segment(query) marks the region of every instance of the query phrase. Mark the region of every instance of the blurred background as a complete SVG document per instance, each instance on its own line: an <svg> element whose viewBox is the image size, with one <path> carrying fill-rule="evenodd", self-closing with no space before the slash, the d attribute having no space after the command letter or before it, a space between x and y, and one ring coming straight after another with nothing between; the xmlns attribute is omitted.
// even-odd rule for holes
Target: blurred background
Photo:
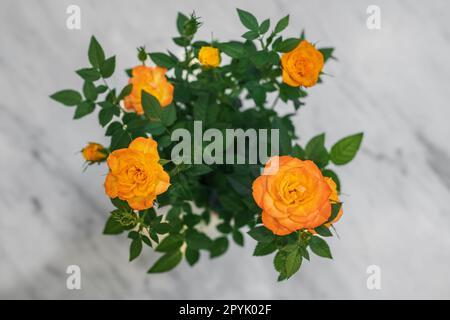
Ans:
<svg viewBox="0 0 450 320"><path fill-rule="evenodd" d="M449 1L417 1L358 0L348 1L253 0L201 1L160 1L2 0L0 17L0 298L191 299L335 299L450 298L450 280L448 272L450 260L450 158L448 117L450 54ZM204 23L198 38L237 39L245 31L236 14L235 7L251 11L261 20L270 16L273 25L281 17L290 14L290 24L284 34L297 37L304 27L307 38L322 47L334 46L337 59L326 64L324 83L309 90L306 106L299 111L296 124L302 145L317 133L326 132L328 147L345 135L365 131L362 150L350 165L336 168L343 186L344 216L336 226L341 237L330 241L334 260L315 258L303 263L301 271L287 282L277 283L271 257L251 257L255 241L247 236L245 249L232 244L225 256L211 260L205 254L193 269L184 262L170 273L150 276L145 273L158 256L148 249L136 262L128 263L128 240L123 236L104 236L101 232L112 206L102 190L106 166L91 166L83 173L80 149L89 141L108 143L94 115L75 121L71 120L74 112L47 98L53 92L67 88L81 88L82 81L73 71L88 65L87 51L90 35L95 34L108 55L117 54L117 71L137 64L136 47L145 45L148 51L178 50L171 40L176 34L175 19L178 11L189 13L195 10ZM66 267L73 264L81 266L82 290L66 289ZM368 5L378 5L381 10L381 30L369 30L366 25ZM81 8L81 30L68 30L66 8L73 4ZM370 265L378 265L381 271L381 290L369 290L366 284ZM110 84L122 87L127 80L124 72L116 72ZM278 104L278 111L287 112L291 108Z"/></svg>

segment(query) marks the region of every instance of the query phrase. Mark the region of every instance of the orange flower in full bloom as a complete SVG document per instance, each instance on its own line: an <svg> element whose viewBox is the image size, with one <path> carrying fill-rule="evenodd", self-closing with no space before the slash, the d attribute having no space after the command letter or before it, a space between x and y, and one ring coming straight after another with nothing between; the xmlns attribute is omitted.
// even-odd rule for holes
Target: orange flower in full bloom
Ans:
<svg viewBox="0 0 450 320"><path fill-rule="evenodd" d="M132 76L129 80L129 84L132 84L132 89L131 94L124 98L124 105L126 109L134 111L139 114L143 114L143 108L141 102L141 95L143 90L156 97L162 107L166 107L172 102L174 87L167 79L165 75L167 69L160 67L149 67L141 65L133 68L132 72Z"/></svg>
<svg viewBox="0 0 450 320"><path fill-rule="evenodd" d="M317 83L319 76L324 64L324 58L321 52L306 40L303 40L295 49L282 55L281 62L283 71L282 74L283 82L291 86L296 87L300 86L309 87L314 85Z"/></svg>
<svg viewBox="0 0 450 320"><path fill-rule="evenodd" d="M263 174L254 181L253 186L253 197L258 206L263 209L262 216L263 224L275 234L280 235L286 235L303 228L314 228L321 225L328 220L331 214L331 204L329 199L332 191L329 185L318 167L310 160L303 161L299 159L289 156L275 156L270 159L266 165ZM278 170L273 174L269 175L274 160L278 160Z"/></svg>
<svg viewBox="0 0 450 320"><path fill-rule="evenodd" d="M161 194L167 190L170 184L170 178L159 162L160 158L157 149L157 143L151 138L138 137L126 148L113 151L109 156L107 161L110 171L105 180L105 190L108 196L112 198L119 197L119 199L127 201L131 208L137 210L143 210L152 207L157 195Z"/></svg>
<svg viewBox="0 0 450 320"><path fill-rule="evenodd" d="M104 147L101 144L90 142L86 147L81 150L82 154L85 160L89 162L100 162L106 159L108 153Z"/></svg>

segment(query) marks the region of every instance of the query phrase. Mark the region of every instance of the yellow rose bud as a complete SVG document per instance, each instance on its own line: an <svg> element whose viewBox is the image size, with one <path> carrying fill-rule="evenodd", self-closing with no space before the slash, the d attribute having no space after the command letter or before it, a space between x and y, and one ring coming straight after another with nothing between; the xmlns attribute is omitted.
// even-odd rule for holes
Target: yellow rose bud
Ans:
<svg viewBox="0 0 450 320"><path fill-rule="evenodd" d="M221 61L219 49L209 46L203 46L200 50L198 56L198 58L201 64L206 67L210 68L214 68L219 66Z"/></svg>
<svg viewBox="0 0 450 320"><path fill-rule="evenodd" d="M85 160L89 162L100 162L106 159L108 154L108 153L104 147L100 144L91 142L83 149L82 150L82 154Z"/></svg>
<svg viewBox="0 0 450 320"><path fill-rule="evenodd" d="M283 82L291 86L296 87L300 86L309 87L314 85L317 83L319 76L324 64L324 58L321 52L317 50L314 46L304 39L295 49L282 55L281 62L283 71L282 74Z"/></svg>

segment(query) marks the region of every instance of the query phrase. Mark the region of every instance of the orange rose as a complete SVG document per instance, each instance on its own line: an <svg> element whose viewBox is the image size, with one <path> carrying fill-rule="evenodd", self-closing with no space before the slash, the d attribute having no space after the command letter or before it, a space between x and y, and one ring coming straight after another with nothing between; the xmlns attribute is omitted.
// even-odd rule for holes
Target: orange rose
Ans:
<svg viewBox="0 0 450 320"><path fill-rule="evenodd" d="M280 235L286 235L303 228L314 228L326 222L331 213L331 204L329 200L332 190L323 176L319 168L310 160L303 161L289 156L271 157L264 170L264 174L268 174L273 161L278 157L279 165L278 171L271 175L262 175L255 180L253 184L253 197L258 206L263 209L262 216L263 224L275 234Z"/></svg>
<svg viewBox="0 0 450 320"><path fill-rule="evenodd" d="M157 143L151 138L138 137L126 148L113 151L109 156L107 160L110 171L105 180L105 190L108 196L112 198L118 197L122 200L127 201L131 208L137 210L143 210L152 207L157 195L161 194L167 190L170 184L170 178L159 162L160 158L157 149Z"/></svg>
<svg viewBox="0 0 450 320"><path fill-rule="evenodd" d="M297 87L300 86L309 87L314 85L317 83L319 76L324 64L324 58L321 52L317 50L314 46L304 39L295 49L282 55L281 61L283 72L282 71L283 82L291 86Z"/></svg>
<svg viewBox="0 0 450 320"><path fill-rule="evenodd" d="M141 65L132 69L132 76L129 80L129 84L132 84L132 90L130 95L124 98L124 105L126 109L134 111L139 114L143 114L143 108L141 102L141 92L143 90L157 98L162 108L167 106L172 102L174 86L167 80L165 74L168 69L159 67L149 67Z"/></svg>
<svg viewBox="0 0 450 320"><path fill-rule="evenodd" d="M203 66L211 68L214 68L220 65L220 54L219 49L209 46L203 46L200 50L198 56L199 61Z"/></svg>
<svg viewBox="0 0 450 320"><path fill-rule="evenodd" d="M89 162L100 162L107 158L107 154L108 154L106 150L101 144L91 142L81 151L85 160Z"/></svg>

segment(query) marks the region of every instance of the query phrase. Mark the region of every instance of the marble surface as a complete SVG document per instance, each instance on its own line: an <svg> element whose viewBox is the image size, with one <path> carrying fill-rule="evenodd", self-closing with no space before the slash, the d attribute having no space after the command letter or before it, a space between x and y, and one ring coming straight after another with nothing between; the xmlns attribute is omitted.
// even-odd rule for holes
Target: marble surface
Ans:
<svg viewBox="0 0 450 320"><path fill-rule="evenodd" d="M450 2L446 1L339 1L260 0L244 1L110 1L2 0L0 14L0 207L0 298L191 299L247 298L264 299L313 299L450 298L449 264L450 260L450 211L448 203L450 192L449 110L450 38L449 18ZM252 11L260 18L280 18L289 12L292 22L286 32L296 36L305 27L308 38L324 46L335 46L339 61L328 63L325 71L330 75L323 84L311 89L304 108L299 112L296 125L302 142L325 130L329 145L344 135L365 130L363 150L351 165L336 169L342 177L346 215L337 225L341 238L331 240L334 262L316 258L302 266L303 271L287 282L277 283L270 257L261 258L251 257L254 241L247 237L245 249L233 245L225 256L210 261L206 256L194 269L184 263L168 274L150 276L144 273L157 256L148 251L134 263L128 263L128 242L124 238L103 236L101 230L111 207L101 185L106 171L104 166L93 166L83 173L79 150L88 141L106 142L95 116L72 122L72 110L67 110L49 99L48 95L62 88L81 87L81 81L72 71L87 64L86 52L90 35L95 34L108 53L118 55L118 68L124 69L135 63L135 47L145 45L151 52L175 48L170 39L176 32L174 21L177 10L188 12L194 9L204 22L200 35L209 38L212 31L218 39L238 38L243 32L234 10L236 6ZM82 273L82 290L66 290L66 267L72 264L80 265ZM67 30L66 25L66 9L71 3L81 6L82 30ZM371 3L381 7L382 30L368 30L366 26L366 9ZM381 267L382 290L368 290L366 269L370 264ZM126 76L118 74L111 84L122 85ZM279 105L279 111L287 108Z"/></svg>

